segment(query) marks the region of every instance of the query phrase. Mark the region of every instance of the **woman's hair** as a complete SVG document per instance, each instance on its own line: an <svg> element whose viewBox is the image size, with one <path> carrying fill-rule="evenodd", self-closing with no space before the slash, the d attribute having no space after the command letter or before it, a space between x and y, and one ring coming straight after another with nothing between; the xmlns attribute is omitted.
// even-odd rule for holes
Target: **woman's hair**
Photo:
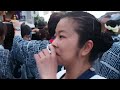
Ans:
<svg viewBox="0 0 120 90"><path fill-rule="evenodd" d="M0 22L0 36L2 36L6 34L6 29L7 29L6 25L2 22Z"/></svg>
<svg viewBox="0 0 120 90"><path fill-rule="evenodd" d="M50 36L50 38L54 37L56 27L61 18L65 13L61 12L56 12L52 13L49 19L48 24L48 29Z"/></svg>
<svg viewBox="0 0 120 90"><path fill-rule="evenodd" d="M79 36L79 41L78 45L81 49L83 47L85 43L89 40L92 40L94 44L94 45L91 51L90 58L89 62L91 63L95 61L94 60L98 58L99 54L100 54L106 51L110 48L113 43L113 40L108 34L104 33L101 32L101 23L92 15L86 12L79 11L75 11L73 12L69 12L65 14L62 18L68 18L72 19L77 23L77 27L75 29L76 32Z"/></svg>
<svg viewBox="0 0 120 90"><path fill-rule="evenodd" d="M7 25L7 30L4 42L4 48L10 50L11 50L13 44L14 32L14 28L12 23L5 23L6 27Z"/></svg>

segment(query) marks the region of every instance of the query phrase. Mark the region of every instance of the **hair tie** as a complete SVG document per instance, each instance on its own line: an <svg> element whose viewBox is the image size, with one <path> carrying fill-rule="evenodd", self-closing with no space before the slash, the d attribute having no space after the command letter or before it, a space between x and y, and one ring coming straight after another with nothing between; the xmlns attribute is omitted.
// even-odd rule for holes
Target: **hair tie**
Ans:
<svg viewBox="0 0 120 90"><path fill-rule="evenodd" d="M114 32L118 32L120 28L120 25L116 25L114 28L108 25L108 27L105 23L105 29L106 27L109 31L110 30Z"/></svg>

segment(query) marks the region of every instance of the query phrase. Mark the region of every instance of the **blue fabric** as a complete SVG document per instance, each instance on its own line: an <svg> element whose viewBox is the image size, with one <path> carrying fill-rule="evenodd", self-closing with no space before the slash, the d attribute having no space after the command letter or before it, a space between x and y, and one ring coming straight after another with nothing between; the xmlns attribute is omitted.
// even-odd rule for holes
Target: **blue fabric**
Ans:
<svg viewBox="0 0 120 90"><path fill-rule="evenodd" d="M90 70L89 68L87 71L86 71L76 79L89 79L95 75L97 74L95 72Z"/></svg>
<svg viewBox="0 0 120 90"><path fill-rule="evenodd" d="M105 52L101 58L96 61L93 67L95 68L97 74L98 74L109 79L120 79L120 42L117 42L113 43L112 47L107 51Z"/></svg>
<svg viewBox="0 0 120 90"><path fill-rule="evenodd" d="M17 59L24 63L25 63L26 67L26 71L27 77L36 78L36 79L39 78L38 71L37 70L36 63L34 58L34 54L35 54L41 51L41 50L46 48L47 44L49 44L49 41L45 40L44 41L38 40L40 41L34 40L28 41L24 40L19 36L15 36L14 39L13 43L15 44L13 48L14 48L14 51L13 51L15 55L14 54L14 58L16 56ZM19 58L21 59L18 59Z"/></svg>
<svg viewBox="0 0 120 90"><path fill-rule="evenodd" d="M117 36L112 36L113 40L116 42L120 41L120 35L115 35Z"/></svg>
<svg viewBox="0 0 120 90"><path fill-rule="evenodd" d="M10 57L12 57L9 55L11 55L9 51L10 50L4 49L0 49L0 79L12 79L13 78L12 73L13 68L12 65Z"/></svg>
<svg viewBox="0 0 120 90"><path fill-rule="evenodd" d="M115 14L111 15L110 21L111 20L120 20L120 14L119 13Z"/></svg>

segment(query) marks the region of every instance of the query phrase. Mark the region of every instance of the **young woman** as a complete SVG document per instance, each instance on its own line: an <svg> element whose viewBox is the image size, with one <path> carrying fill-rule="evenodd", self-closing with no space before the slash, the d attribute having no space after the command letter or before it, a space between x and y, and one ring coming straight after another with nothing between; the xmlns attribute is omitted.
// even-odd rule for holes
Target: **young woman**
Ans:
<svg viewBox="0 0 120 90"><path fill-rule="evenodd" d="M38 69L39 72L42 79L55 79L57 78L56 73L57 75L57 67L58 65L62 65L65 67L66 71L60 78L63 79L82 79L99 78L103 78L95 73L93 69L91 69L93 63L99 55L99 53L102 53L109 49L111 46L113 41L111 37L105 35L107 34L101 34L101 25L99 21L92 15L86 12L82 12L77 11L79 12L69 12L64 15L61 19L57 25L56 29L56 33L54 41L52 43L49 47L51 51L51 53L49 53L47 49L43 49L42 51L37 54L34 55Z"/></svg>

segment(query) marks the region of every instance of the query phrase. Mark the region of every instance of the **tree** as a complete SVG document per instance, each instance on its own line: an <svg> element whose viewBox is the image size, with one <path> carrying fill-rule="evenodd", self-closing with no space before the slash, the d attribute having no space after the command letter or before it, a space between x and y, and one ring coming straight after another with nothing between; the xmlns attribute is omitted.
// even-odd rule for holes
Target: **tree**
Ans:
<svg viewBox="0 0 120 90"><path fill-rule="evenodd" d="M38 14L35 18L34 16L34 20L35 22L44 21L44 17L40 17Z"/></svg>
<svg viewBox="0 0 120 90"><path fill-rule="evenodd" d="M34 16L34 23L36 28L38 24L40 22L44 22L44 17L40 17L38 14L35 18Z"/></svg>
<svg viewBox="0 0 120 90"><path fill-rule="evenodd" d="M35 18L34 16L34 20L35 22L44 21L44 17L40 17L38 14Z"/></svg>

